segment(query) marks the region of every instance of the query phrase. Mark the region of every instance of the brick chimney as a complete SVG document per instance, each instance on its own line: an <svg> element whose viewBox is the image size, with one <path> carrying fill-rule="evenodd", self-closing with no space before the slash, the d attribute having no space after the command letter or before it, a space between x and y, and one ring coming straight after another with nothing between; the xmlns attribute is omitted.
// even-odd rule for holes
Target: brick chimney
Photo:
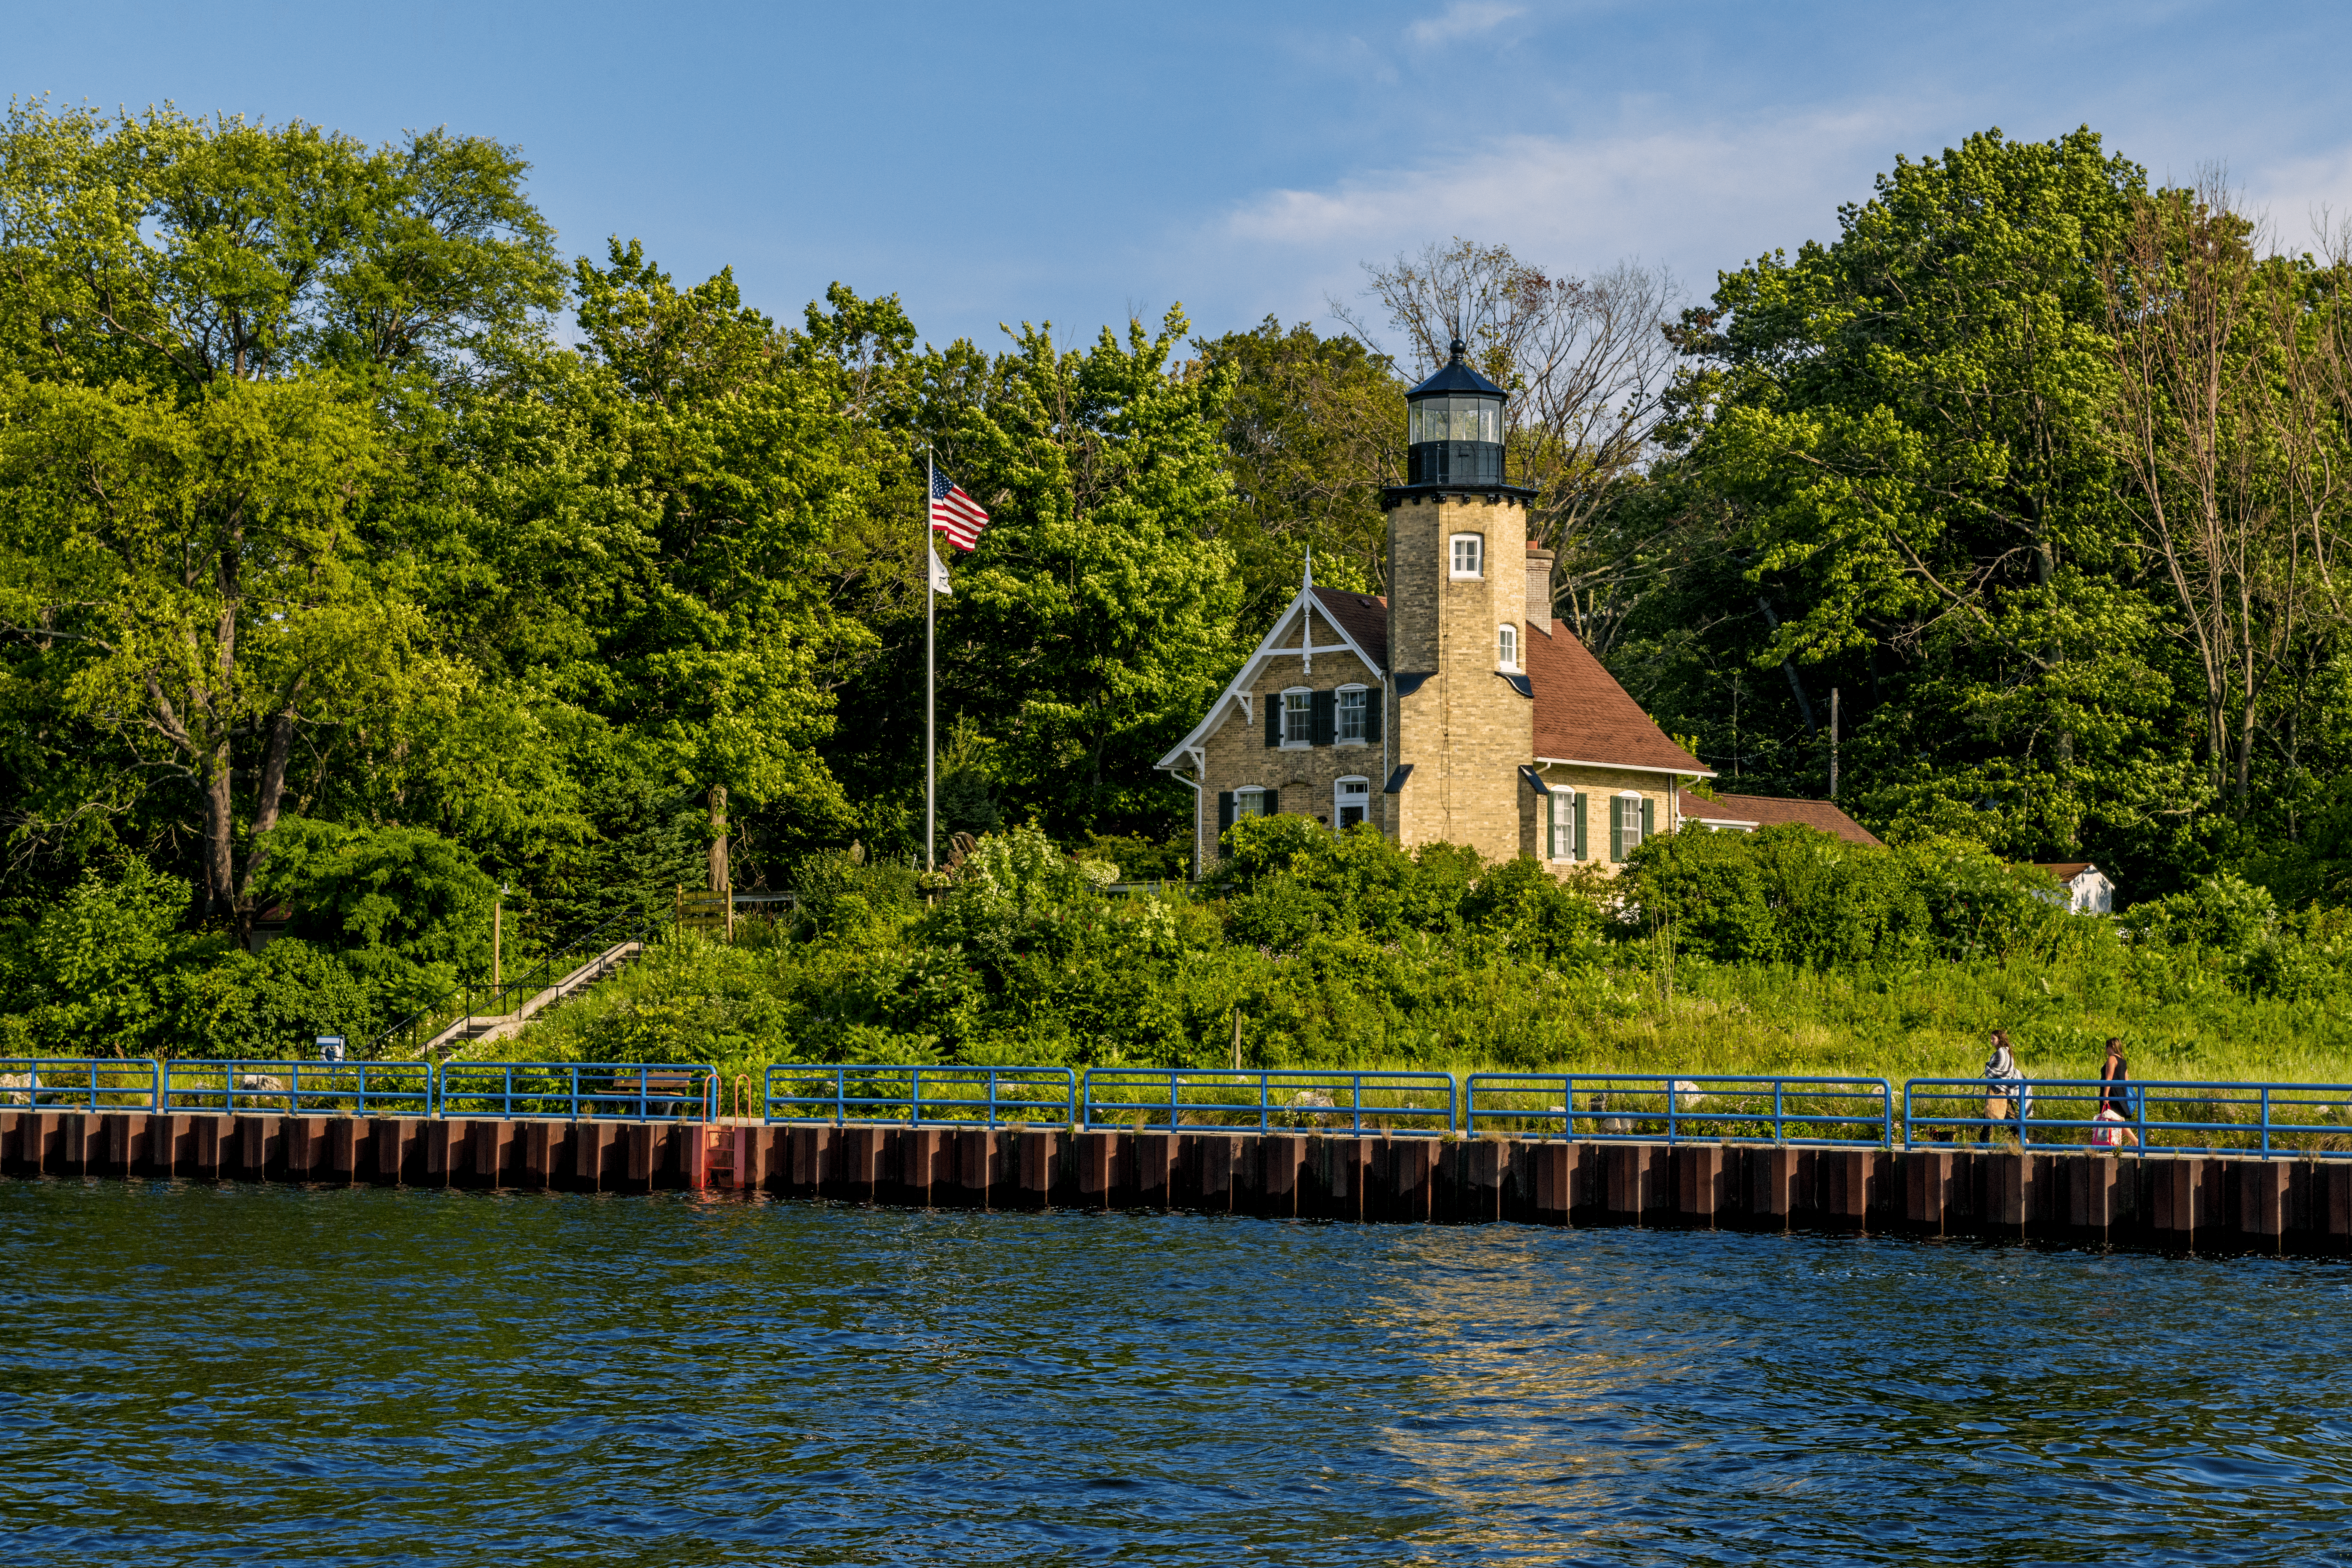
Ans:
<svg viewBox="0 0 2352 1568"><path fill-rule="evenodd" d="M1535 541L1527 542L1526 564L1527 577L1526 600L1526 616L1528 622L1546 636L1551 635L1550 577L1554 555Z"/></svg>

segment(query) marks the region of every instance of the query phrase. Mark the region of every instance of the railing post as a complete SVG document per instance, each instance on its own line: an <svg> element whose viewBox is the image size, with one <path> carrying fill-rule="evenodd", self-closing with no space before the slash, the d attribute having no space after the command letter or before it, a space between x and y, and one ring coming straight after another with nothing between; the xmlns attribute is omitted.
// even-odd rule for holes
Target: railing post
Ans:
<svg viewBox="0 0 2352 1568"><path fill-rule="evenodd" d="M1776 1078L1773 1081L1773 1108L1774 1137L1776 1144L1785 1144L1784 1105L1783 1098L1785 1086L1783 1079Z"/></svg>
<svg viewBox="0 0 2352 1568"><path fill-rule="evenodd" d="M1270 1093L1270 1071L1262 1069L1260 1073L1260 1131L1263 1136L1269 1131L1268 1102Z"/></svg>
<svg viewBox="0 0 2352 1568"><path fill-rule="evenodd" d="M922 1121L920 1090L920 1066L914 1066L909 1068L910 1086L910 1127L919 1126Z"/></svg>

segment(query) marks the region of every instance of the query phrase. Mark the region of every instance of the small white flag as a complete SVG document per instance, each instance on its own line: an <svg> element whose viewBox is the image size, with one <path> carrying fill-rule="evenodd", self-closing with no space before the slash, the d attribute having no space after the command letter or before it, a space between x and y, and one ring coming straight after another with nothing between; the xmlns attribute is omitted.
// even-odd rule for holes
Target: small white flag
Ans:
<svg viewBox="0 0 2352 1568"><path fill-rule="evenodd" d="M933 547L929 551L930 585L934 592L944 596L951 596L952 592L946 566Z"/></svg>

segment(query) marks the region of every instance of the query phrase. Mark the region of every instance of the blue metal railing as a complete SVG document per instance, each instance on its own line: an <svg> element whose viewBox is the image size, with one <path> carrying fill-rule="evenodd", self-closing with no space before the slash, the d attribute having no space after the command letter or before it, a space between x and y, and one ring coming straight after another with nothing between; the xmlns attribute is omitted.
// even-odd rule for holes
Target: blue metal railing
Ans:
<svg viewBox="0 0 2352 1568"><path fill-rule="evenodd" d="M157 1108L234 1114L242 1111L312 1112L341 1111L356 1115L431 1116L436 1102L435 1079L429 1064L411 1062L330 1061L283 1059L178 1059L162 1063Z"/></svg>
<svg viewBox="0 0 2352 1568"><path fill-rule="evenodd" d="M716 1119L719 1073L711 1064L560 1063L448 1061L436 1068L436 1109L441 1116L499 1119L535 1118L644 1121L679 1118L707 1121Z"/></svg>
<svg viewBox="0 0 2352 1568"><path fill-rule="evenodd" d="M2272 1155L2352 1156L2352 1085L2141 1079L2117 1085L2095 1079L2039 1080L2009 1087L1978 1079L1912 1079L1903 1086L1906 1145L2012 1139L2027 1150L2103 1146L2114 1152L2233 1152ZM1996 1099L2008 1102L1996 1116Z"/></svg>
<svg viewBox="0 0 2352 1568"><path fill-rule="evenodd" d="M1435 1136L1505 1132L1588 1141L1723 1142L1873 1147L2012 1138L2022 1148L2352 1157L2352 1085L2263 1082L2044 1080L2019 1086L1997 1116L1983 1079L1915 1079L1904 1083L1899 1112L1887 1079L1750 1075L1475 1073L1460 1088L1449 1073L1102 1068L1079 1076L1067 1068L866 1065L770 1067L761 1089L767 1123L876 1121L908 1125L1066 1125L1082 1128L1215 1128ZM719 1075L712 1064L677 1064L0 1058L0 1110L158 1110L646 1121L717 1119Z"/></svg>
<svg viewBox="0 0 2352 1568"><path fill-rule="evenodd" d="M153 1058L0 1058L0 1110L152 1110L156 1104L159 1063Z"/></svg>
<svg viewBox="0 0 2352 1568"><path fill-rule="evenodd" d="M909 1125L945 1124L996 1126L1011 1122L1073 1123L1076 1116L1076 1079L1071 1068L1055 1068L789 1064L770 1067L763 1083L763 1115L769 1123L881 1121Z"/></svg>
<svg viewBox="0 0 2352 1568"><path fill-rule="evenodd" d="M1471 1075L1466 1088L1465 1130L1470 1133L1510 1131L1587 1141L1749 1142L1815 1146L1891 1146L1894 1137L1893 1091L1885 1079L1778 1076L1480 1073Z"/></svg>
<svg viewBox="0 0 2352 1568"><path fill-rule="evenodd" d="M1456 1130L1457 1086L1452 1074L1436 1072L1270 1069L1096 1068L1087 1071L1084 1088L1084 1127L1126 1126L1145 1130L1173 1130L1179 1127L1255 1127L1260 1132L1292 1130L1364 1134L1370 1131L1439 1137Z"/></svg>

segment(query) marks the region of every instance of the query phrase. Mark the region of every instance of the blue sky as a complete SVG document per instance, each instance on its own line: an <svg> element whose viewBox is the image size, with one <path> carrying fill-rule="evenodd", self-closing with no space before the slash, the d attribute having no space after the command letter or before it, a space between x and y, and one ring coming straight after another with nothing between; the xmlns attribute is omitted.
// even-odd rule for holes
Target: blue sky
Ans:
<svg viewBox="0 0 2352 1568"><path fill-rule="evenodd" d="M2087 122L2162 181L2217 162L2299 249L2318 207L2352 216L2352 110L2332 79L2352 40L2352 8L2289 5L1659 5L1507 0L1286 5L772 5L119 4L11 7L5 75L14 95L307 120L377 141L435 123L520 144L533 163L532 190L572 252L600 251L604 235L635 236L683 282L731 262L750 300L787 320L835 278L866 293L898 292L927 337L1000 342L996 323L1050 319L1066 338L1181 300L1202 331L1328 316L1326 300L1360 288L1360 263L1460 234L1573 273L1633 257L1664 264L1702 297L1720 267L1834 232L1836 205L1866 196L1873 173L1990 126L2039 140Z"/></svg>

